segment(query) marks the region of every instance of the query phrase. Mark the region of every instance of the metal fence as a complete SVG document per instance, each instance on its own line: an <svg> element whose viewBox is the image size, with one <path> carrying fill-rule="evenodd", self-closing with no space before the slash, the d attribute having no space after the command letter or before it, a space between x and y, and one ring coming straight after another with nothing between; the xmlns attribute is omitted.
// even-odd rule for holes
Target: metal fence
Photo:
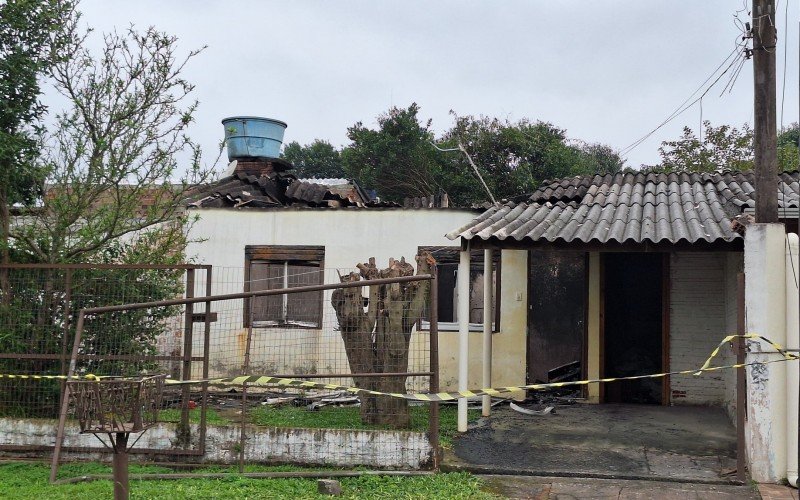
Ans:
<svg viewBox="0 0 800 500"><path fill-rule="evenodd" d="M392 432L410 430L426 436L432 450L429 463L436 463L438 448L438 405L410 406L406 400L384 396L360 396L320 384L354 387L393 393L438 391L438 342L435 273L364 280L351 270L284 268L263 269L248 273L215 271L214 282L195 280L191 274L186 279L187 298L84 308L78 313L67 374L74 375L128 376L166 372L173 378L196 380L256 375L316 382L312 389L282 384L262 385L201 383L168 387L159 417L162 422L181 422L172 442L185 442L197 456L211 452L206 437L209 425L237 429L235 443L227 443L229 456L234 455L242 467L257 445L255 437L263 428L303 428L357 430L371 433L367 445L385 451L403 445ZM148 344L152 339L125 333L131 321L142 327L176 320L183 321L182 345ZM58 462L69 412L65 401L57 437L54 470ZM297 456L290 451L273 461L303 463L299 447ZM429 330L419 330L424 308L431 321ZM337 463L336 454L353 450L329 448L329 463ZM146 348L148 355L128 358L130 351Z"/></svg>
<svg viewBox="0 0 800 500"><path fill-rule="evenodd" d="M210 288L211 267L199 265L146 265L86 264L58 265L36 264L8 264L0 267L0 375L67 375L79 311L87 308L194 296L196 271ZM77 354L75 368L83 371L108 370L120 373L133 373L167 367L173 376L183 377L182 369L192 355L184 347L193 341L186 337L186 322L204 319L186 315L184 306L116 315L93 321L83 333L83 347ZM4 378L0 379L0 419L13 429L18 419L36 419L40 422L51 423L54 437L65 381L56 379ZM9 452L47 451L53 449L52 444L22 444L15 433L0 433L0 451ZM87 451L103 449L99 446L74 451ZM193 451L187 446L172 453ZM193 360L202 362L205 358L194 356Z"/></svg>

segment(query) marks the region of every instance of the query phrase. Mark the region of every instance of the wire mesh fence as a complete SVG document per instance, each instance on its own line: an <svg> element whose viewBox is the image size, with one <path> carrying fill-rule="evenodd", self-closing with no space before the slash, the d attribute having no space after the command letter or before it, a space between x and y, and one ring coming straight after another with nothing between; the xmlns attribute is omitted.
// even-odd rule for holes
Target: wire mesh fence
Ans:
<svg viewBox="0 0 800 500"><path fill-rule="evenodd" d="M172 379L213 381L184 385L166 384L159 421L176 424L160 445L166 449L196 450L198 456L219 456L223 446L226 461L243 464L250 460L324 464L379 465L365 460L365 456L393 455L400 458L408 454L408 435L415 433L426 440L425 461L431 459L438 440L438 407L434 406L411 406L406 400L389 396L354 394L335 386L354 387L388 393L425 392L439 389L436 377L437 349L436 330L420 330L421 318L432 309L431 278L427 263L414 274L414 267L404 263L392 271L310 268L285 264L246 269L214 268L213 272L187 275L187 299L140 305L89 308L77 319L80 338L70 347L76 375L137 376L166 372ZM312 388L285 384L214 383L213 379L238 377L243 375L276 377L315 383ZM264 429L336 429L326 437L289 433L286 442L264 444ZM170 336L146 334L159 328L182 333ZM343 433L354 430L364 434L354 441ZM273 444L287 449L273 452L262 449ZM219 438L206 441L209 425ZM129 326L138 324L138 335ZM330 445L338 439L343 445Z"/></svg>
<svg viewBox="0 0 800 500"><path fill-rule="evenodd" d="M13 264L0 267L0 375L67 375L78 311L85 308L137 302L182 298L187 275L199 270L208 272L210 266L106 265L35 265ZM89 373L101 370L123 374L129 374L156 369L183 359L180 328L182 307L137 311L105 317L102 321L87 323L84 333L84 346L77 356L75 367L82 372ZM4 378L0 379L0 418L11 422L8 426L13 427L13 419L40 419L52 427L54 437L64 385L64 380L44 378ZM0 433L0 450L25 450L16 433ZM30 447L52 448L52 438L49 443Z"/></svg>

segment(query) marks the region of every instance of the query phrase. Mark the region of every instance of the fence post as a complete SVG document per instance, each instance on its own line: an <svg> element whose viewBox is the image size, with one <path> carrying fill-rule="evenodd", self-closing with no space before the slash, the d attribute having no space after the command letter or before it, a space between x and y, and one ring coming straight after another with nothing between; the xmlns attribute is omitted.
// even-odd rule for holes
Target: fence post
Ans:
<svg viewBox="0 0 800 500"><path fill-rule="evenodd" d="M210 340L211 318L211 303L209 300L205 305L204 331L203 346L203 360L202 377L204 380L209 378L209 360ZM202 385L202 401L200 421L199 440L199 449L200 453L205 454L205 447L207 419L208 389L208 383L204 382ZM212 296L212 267L208 265L205 269L206 273L206 282L205 293L206 297Z"/></svg>
<svg viewBox="0 0 800 500"><path fill-rule="evenodd" d="M60 375L67 375L68 348L67 350L71 321L72 283L72 269L67 268L65 277L64 322L62 345L61 362ZM65 394L66 381L61 381L60 384L59 398L63 398ZM59 400L59 409L61 405L61 400Z"/></svg>
<svg viewBox="0 0 800 500"><path fill-rule="evenodd" d="M239 450L239 467L240 473L244 473L244 465L246 438L247 408L247 382L243 382L242 387L241 410L241 422ZM249 304L248 316L248 328L244 356L244 360L242 374L246 376L250 374L250 360L254 315L254 297L250 296L248 300Z"/></svg>
<svg viewBox="0 0 800 500"><path fill-rule="evenodd" d="M432 278L429 282L430 290L429 321L429 334L430 377L429 389L431 393L435 393L439 392L439 367L438 344L438 272L436 264L433 264L431 271ZM428 435L430 444L432 448L432 461L434 470L438 470L440 463L439 436L439 402L431 402L429 408L429 428Z"/></svg>
<svg viewBox="0 0 800 500"><path fill-rule="evenodd" d="M191 380L192 348L193 320L194 304L190 302L185 305L185 317L183 351L183 357L182 380ZM191 386L187 384L182 387L181 419L179 433L179 441L181 441L184 447L188 447L190 443L189 408L189 402L191 395ZM195 275L195 269L187 269L186 274L186 289L185 294L187 299L194 297Z"/></svg>
<svg viewBox="0 0 800 500"><path fill-rule="evenodd" d="M66 375L67 371L68 351L67 347L71 322L72 282L72 269L68 268L66 271L64 289L65 287L64 312L64 325L62 342L61 365L60 375Z"/></svg>

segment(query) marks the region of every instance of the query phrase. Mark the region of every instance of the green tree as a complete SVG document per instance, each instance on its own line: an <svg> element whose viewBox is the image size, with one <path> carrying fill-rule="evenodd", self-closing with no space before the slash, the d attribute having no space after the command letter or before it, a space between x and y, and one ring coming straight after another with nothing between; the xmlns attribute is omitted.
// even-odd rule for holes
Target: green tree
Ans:
<svg viewBox="0 0 800 500"><path fill-rule="evenodd" d="M782 171L790 171L798 169L798 142L800 139L800 125L793 123L790 126L782 130L777 139L778 149L778 161Z"/></svg>
<svg viewBox="0 0 800 500"><path fill-rule="evenodd" d="M46 174L47 188L36 203L10 229L11 251L19 261L49 263L182 263L189 220L183 207L194 186L209 176L200 166L200 150L186 134L198 102L191 98L194 86L181 75L186 65L199 51L179 55L176 37L152 29L107 33L100 53L89 52L85 43L87 33L78 27L79 15L73 11L60 25L67 39L60 56L49 72L55 88L69 101L66 109L57 114L36 161ZM52 354L61 352L61 342L66 342L63 273L48 269L29 282L15 280L0 308L0 348ZM73 274L73 313L82 306L173 298L181 288L180 273L132 271L124 276L94 269ZM166 331L165 319L174 313L168 309L156 308L136 313L89 318L86 325L87 345L97 353L153 353L156 337ZM43 361L33 369L38 373L56 372L59 362ZM145 366L104 365L119 374ZM11 369L9 361L2 361L0 368ZM44 409L52 399L41 400ZM0 400L12 400L1 394Z"/></svg>
<svg viewBox="0 0 800 500"><path fill-rule="evenodd" d="M682 136L678 140L664 141L659 149L661 163L653 167L654 170L668 172L677 171L710 172L728 170L744 171L753 168L753 136L752 129L745 123L740 130L727 124L715 127L708 121L703 122L705 131L703 139L698 138L690 127L684 127Z"/></svg>
<svg viewBox="0 0 800 500"><path fill-rule="evenodd" d="M676 140L662 142L659 152L662 160L659 164L645 168L652 170L666 172L678 171L709 172L730 170L739 171L747 171L753 169L753 131L746 123L740 129L727 125L713 127L709 121L703 121L704 135L701 141L690 127L684 127L682 136ZM783 171L798 169L798 151L797 142L800 135L799 125L795 123L780 132L777 142L779 167Z"/></svg>
<svg viewBox="0 0 800 500"><path fill-rule="evenodd" d="M466 116L456 118L455 124L441 139L442 144L461 144L478 167L489 188L497 199L514 197L535 190L544 180L582 174L616 172L622 168L622 159L608 146L578 142L574 145L567 139L566 131L546 122L523 119L516 122L494 118ZM465 204L485 201L487 197L464 155L451 153L445 161L440 181L444 188L458 204Z"/></svg>
<svg viewBox="0 0 800 500"><path fill-rule="evenodd" d="M304 146L295 141L288 143L284 148L282 156L294 165L294 174L301 178L341 178L346 176L340 152L331 144L327 141L316 139L311 143Z"/></svg>
<svg viewBox="0 0 800 500"><path fill-rule="evenodd" d="M344 148L341 154L345 171L349 177L356 179L366 188L376 190L383 199L401 202L404 197L427 196L436 193L439 189L435 175L438 168L438 154L432 144L434 137L430 129L431 123L420 123L418 115L420 107L413 102L408 108L393 107L386 113L377 117L378 129L366 128L361 121L348 128L348 134L351 144Z"/></svg>
<svg viewBox="0 0 800 500"><path fill-rule="evenodd" d="M61 21L74 13L74 5L71 1L55 0L8 0L0 4L0 249L3 264L10 262L9 234L12 207L17 204L28 204L40 196L45 175L43 169L36 162L40 147L41 119L46 110L39 99L41 93L40 80L58 58L61 46L65 41ZM7 273L4 269L0 274L0 290L8 290Z"/></svg>

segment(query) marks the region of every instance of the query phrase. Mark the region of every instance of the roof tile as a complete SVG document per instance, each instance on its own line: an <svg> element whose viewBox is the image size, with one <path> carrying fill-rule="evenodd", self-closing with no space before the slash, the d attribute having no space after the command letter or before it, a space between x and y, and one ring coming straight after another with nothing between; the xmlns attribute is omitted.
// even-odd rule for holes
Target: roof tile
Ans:
<svg viewBox="0 0 800 500"><path fill-rule="evenodd" d="M519 241L608 242L711 242L720 241L731 242L742 237L731 229L731 219L748 207L753 208L754 177L752 172L688 173L626 173L565 178L546 182L530 196L527 203L495 205L466 225L448 234L449 238L512 239ZM797 208L800 203L800 172L780 173L776 183L779 208Z"/></svg>

